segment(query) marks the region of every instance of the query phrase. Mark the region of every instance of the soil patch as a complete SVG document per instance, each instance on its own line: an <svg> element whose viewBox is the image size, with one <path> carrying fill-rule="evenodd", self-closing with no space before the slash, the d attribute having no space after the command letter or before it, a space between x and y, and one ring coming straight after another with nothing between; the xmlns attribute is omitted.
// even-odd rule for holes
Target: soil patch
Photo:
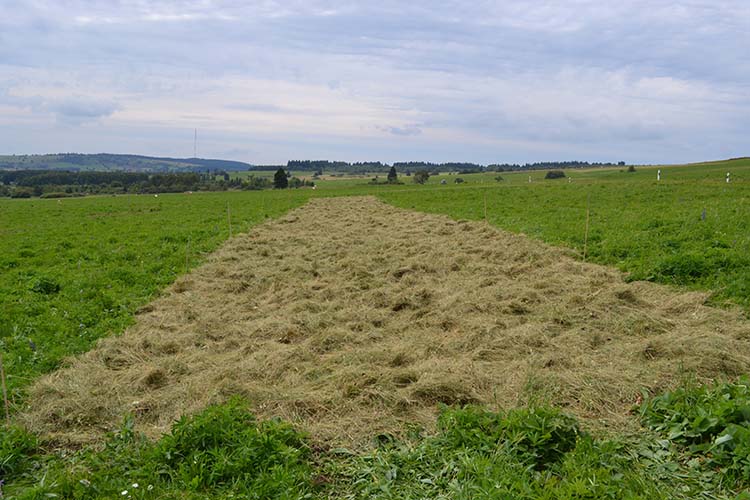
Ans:
<svg viewBox="0 0 750 500"><path fill-rule="evenodd" d="M124 414L133 413L138 428L153 436L166 432L177 417L238 394L248 398L258 416L287 418L309 432L314 439L335 445L360 446L379 433L400 433L409 422L431 428L439 405L475 403L503 409L536 400L559 404L591 425L623 427L633 420L628 414L643 388L659 391L674 385L688 373L700 379L737 375L750 365L750 325L738 312L707 308L704 293L682 293L651 283L626 283L619 271L574 260L566 251L485 225L398 209L369 197L315 199L305 206L226 242L203 266L183 277L139 314L135 325L119 336L102 340L95 349L68 362L67 366L41 379L31 388L30 409L20 417L34 430L68 445L95 441L119 425Z"/></svg>

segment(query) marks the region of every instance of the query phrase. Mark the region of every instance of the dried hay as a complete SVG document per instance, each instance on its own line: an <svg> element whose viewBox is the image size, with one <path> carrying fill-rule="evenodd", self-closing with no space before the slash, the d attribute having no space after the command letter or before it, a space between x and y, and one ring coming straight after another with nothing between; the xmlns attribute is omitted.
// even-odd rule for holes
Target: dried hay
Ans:
<svg viewBox="0 0 750 500"><path fill-rule="evenodd" d="M682 293L652 283L625 283L618 271L573 260L567 252L487 225L397 209L370 198L313 199L307 206L228 241L205 265L179 280L157 300L141 310L136 324L120 336L105 339L92 351L72 360L69 366L39 380L31 391L31 408L21 417L33 429L66 444L95 441L117 426L126 412L134 414L138 428L153 436L165 432L176 418L239 393L248 399L261 417L278 416L295 422L318 440L355 446L382 432L398 433L408 421L431 427L439 404L479 403L492 407L510 407L527 402L545 401L560 405L592 425L628 426L628 414L641 389L660 390L674 385L687 372L701 379L735 375L750 365L750 326L738 312L706 308L704 294Z"/></svg>

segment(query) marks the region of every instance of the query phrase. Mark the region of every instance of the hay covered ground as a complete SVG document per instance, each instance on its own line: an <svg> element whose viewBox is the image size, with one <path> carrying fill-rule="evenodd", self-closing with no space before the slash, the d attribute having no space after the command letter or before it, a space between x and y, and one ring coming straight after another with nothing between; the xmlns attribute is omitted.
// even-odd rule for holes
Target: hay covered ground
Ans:
<svg viewBox="0 0 750 500"><path fill-rule="evenodd" d="M750 363L750 323L737 312L706 307L703 293L680 293L663 286L644 282L626 283L619 271L578 261L567 252L478 222L468 222L394 208L369 197L314 199L305 206L228 241L201 267L183 277L139 314L136 324L120 336L103 339L94 350L69 361L65 367L40 379L32 388L29 407L20 417L31 429L63 444L93 443L118 426L126 413L134 414L138 429L154 436L167 431L176 418L238 394L248 399L259 416L279 416L297 424L318 441L358 447L380 432L399 433L412 423L431 428L439 404L475 403L505 409L536 400L557 404L594 426L627 427L633 419L628 415L643 388L656 391L675 385L688 374L701 379L739 375Z"/></svg>

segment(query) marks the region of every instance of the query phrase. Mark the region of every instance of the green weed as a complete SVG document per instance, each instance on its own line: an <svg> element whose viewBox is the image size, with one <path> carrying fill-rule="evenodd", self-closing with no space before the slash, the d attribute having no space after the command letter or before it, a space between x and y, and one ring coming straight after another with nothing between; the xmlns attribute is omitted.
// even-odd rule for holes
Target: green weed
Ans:
<svg viewBox="0 0 750 500"><path fill-rule="evenodd" d="M602 440L581 432L573 419L552 408L521 409L499 414L468 408L464 409L446 409L440 417L440 432L435 436L405 443L391 443L368 454L349 458L336 457L329 465L329 474L340 477L331 496L350 498L401 499L408 498L473 499L657 499L690 498L705 494L709 498L731 498L734 494L715 482L705 481L700 470L692 470L678 462L679 456L671 450L653 450L661 446L647 434L638 439Z"/></svg>
<svg viewBox="0 0 750 500"><path fill-rule="evenodd" d="M111 435L103 449L88 449L69 455L49 455L30 473L19 474L17 469L6 476L11 482L7 491L13 498L26 499L49 498L84 499L125 498L137 499L156 498L191 498L296 499L310 496L313 490L308 446L304 437L285 423L275 421L257 422L243 401L235 399L224 405L213 406L196 415L183 418L174 425L172 432L154 443L133 432L132 419L126 418L120 431Z"/></svg>
<svg viewBox="0 0 750 500"><path fill-rule="evenodd" d="M710 386L688 386L645 400L640 409L641 418L646 425L663 435L667 440L682 446L686 455L721 474L728 483L735 486L750 483L750 378L744 377L737 381L720 383Z"/></svg>
<svg viewBox="0 0 750 500"><path fill-rule="evenodd" d="M37 450L37 441L35 437L21 428L13 426L7 427L0 427L0 478L7 478L17 474L26 469L30 464L34 455Z"/></svg>
<svg viewBox="0 0 750 500"><path fill-rule="evenodd" d="M122 498L247 499L351 498L376 499L436 498L451 499L644 499L703 498L726 499L735 497L736 489L750 485L746 476L730 474L727 468L717 469L713 459L696 459L698 450L686 450L647 431L630 438L602 439L580 430L576 421L555 408L541 407L496 413L476 408L443 408L438 423L438 433L429 437L413 431L404 442L383 435L374 449L360 454L338 449L313 451L306 438L288 424L274 420L258 422L242 400L235 399L223 405L215 405L175 423L170 434L153 443L133 431L133 420L126 417L119 431L111 435L104 446L67 453L34 456L37 446L33 438L18 429L2 435L3 457L10 466L3 470L8 498L31 499L53 498L86 499ZM724 407L727 392L709 389L697 400L716 407ZM655 401L674 401L664 406L686 408L683 400L671 393L644 405L650 409ZM706 434L701 423L693 433L701 443L707 435L723 435L721 431ZM738 459L748 456L745 448L734 447L732 451ZM668 415L661 408L653 415Z"/></svg>

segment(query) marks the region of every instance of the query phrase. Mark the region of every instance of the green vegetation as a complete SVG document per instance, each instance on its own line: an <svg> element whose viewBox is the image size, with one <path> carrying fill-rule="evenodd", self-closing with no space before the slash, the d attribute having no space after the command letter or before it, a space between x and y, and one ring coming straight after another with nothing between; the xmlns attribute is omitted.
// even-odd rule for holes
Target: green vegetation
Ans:
<svg viewBox="0 0 750 500"><path fill-rule="evenodd" d="M429 172L428 172L424 170L420 170L415 173L412 179L414 183L419 184L425 184L429 178L430 176Z"/></svg>
<svg viewBox="0 0 750 500"><path fill-rule="evenodd" d="M579 429L577 422L554 408L540 407L496 413L472 407L443 409L435 436L422 436L416 428L404 442L385 435L378 437L373 448L362 453L316 446L286 423L275 420L258 422L243 401L234 399L223 405L213 406L175 423L171 432L154 443L134 433L131 418L125 419L119 432L112 434L103 448L88 448L69 454L45 454L33 438L16 429L0 436L0 461L8 497L23 499L50 498L92 499L107 498L377 498L384 499L423 498L468 499L484 498L543 499L621 498L642 499L734 498L737 490L750 484L746 471L726 477L727 470L715 467L714 460L690 459L696 453L682 446L679 438L643 432L639 437L602 439ZM656 398L642 406L648 422L653 404L668 410L681 406ZM710 407L728 404L718 400L724 393L712 393L700 400ZM736 461L748 460L736 452Z"/></svg>
<svg viewBox="0 0 750 500"><path fill-rule="evenodd" d="M354 489L351 498L435 498L468 499L485 498L530 499L632 498L653 499L694 498L696 494L709 493L711 498L732 498L732 493L723 489L719 481L706 483L697 471L690 471L679 462L679 456L668 451L656 456L652 448L662 449L651 437L613 440L597 438L579 430L575 421L555 409L543 408L519 409L501 414L471 408L447 410L440 417L439 434L407 443L387 443L370 454L357 458L345 467L346 479L341 487Z"/></svg>
<svg viewBox="0 0 750 500"><path fill-rule="evenodd" d="M557 179L566 178L566 175L564 171L560 170L549 170L551 171L547 171L545 175L545 179Z"/></svg>
<svg viewBox="0 0 750 500"><path fill-rule="evenodd" d="M0 478L8 478L15 477L32 465L31 458L37 450L38 446L37 438L19 427L13 426L4 426L0 435Z"/></svg>
<svg viewBox="0 0 750 500"><path fill-rule="evenodd" d="M395 167L391 167L389 170L387 177L387 181L390 183L396 183L398 180L398 175L396 170Z"/></svg>
<svg viewBox="0 0 750 500"><path fill-rule="evenodd" d="M288 186L289 180L288 182L287 173L281 167L274 173L273 186L276 189L286 189Z"/></svg>
<svg viewBox="0 0 750 500"><path fill-rule="evenodd" d="M183 172L177 173L146 173L115 171L111 172L87 172L38 170L0 171L0 196L8 196L14 198L29 198L33 197L52 198L59 198L99 194L114 194L175 193L191 191L220 191L229 189L240 190L259 190L271 187L271 182L266 178L253 176L232 178L228 173L219 171L212 174ZM301 187L306 184L300 182L291 187Z"/></svg>
<svg viewBox="0 0 750 500"><path fill-rule="evenodd" d="M680 445L696 466L701 464L721 472L727 484L734 488L750 484L750 378L744 377L733 383L726 382L710 386L689 385L653 398L642 405L641 414L643 421L653 429L661 433L672 442Z"/></svg>
<svg viewBox="0 0 750 500"><path fill-rule="evenodd" d="M15 438L20 445L13 453L1 448L0 464L8 458L19 464L5 476L10 484L5 491L13 498L26 499L49 498L84 499L113 498L227 498L233 495L249 499L298 499L312 491L310 450L303 437L289 425L278 421L257 422L244 403L235 399L224 405L209 407L198 415L185 417L173 425L172 432L154 443L133 432L131 417L126 417L119 432L112 434L104 449L84 449L69 457L57 455L34 455L38 450L26 444L29 438ZM23 455L22 463L17 457Z"/></svg>

